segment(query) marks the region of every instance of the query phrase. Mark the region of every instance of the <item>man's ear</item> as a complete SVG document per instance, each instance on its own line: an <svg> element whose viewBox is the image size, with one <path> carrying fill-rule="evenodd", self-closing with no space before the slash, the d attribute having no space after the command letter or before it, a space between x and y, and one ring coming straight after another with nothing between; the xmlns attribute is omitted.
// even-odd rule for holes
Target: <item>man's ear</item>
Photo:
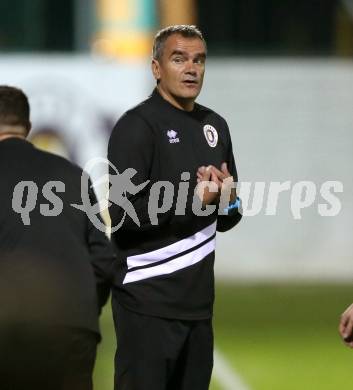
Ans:
<svg viewBox="0 0 353 390"><path fill-rule="evenodd" d="M153 75L157 82L159 81L161 77L160 70L160 65L157 59L152 59L151 68L152 66L152 71Z"/></svg>

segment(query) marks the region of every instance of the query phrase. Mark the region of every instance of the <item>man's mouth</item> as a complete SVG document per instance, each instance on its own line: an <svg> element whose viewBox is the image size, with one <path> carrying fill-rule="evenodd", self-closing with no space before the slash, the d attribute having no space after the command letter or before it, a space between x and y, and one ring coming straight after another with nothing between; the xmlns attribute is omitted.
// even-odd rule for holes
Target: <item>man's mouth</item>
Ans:
<svg viewBox="0 0 353 390"><path fill-rule="evenodd" d="M197 80L193 80L189 79L190 80L185 80L182 82L188 85L196 85L198 84Z"/></svg>

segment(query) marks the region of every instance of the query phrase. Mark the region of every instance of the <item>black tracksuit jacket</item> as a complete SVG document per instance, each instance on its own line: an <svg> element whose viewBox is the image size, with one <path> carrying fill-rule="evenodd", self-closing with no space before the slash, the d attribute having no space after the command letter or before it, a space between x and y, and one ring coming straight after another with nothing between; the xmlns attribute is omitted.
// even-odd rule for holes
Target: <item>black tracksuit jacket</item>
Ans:
<svg viewBox="0 0 353 390"><path fill-rule="evenodd" d="M128 309L145 314L167 318L191 320L211 318L214 298L214 274L215 242L216 231L224 232L230 229L240 221L241 215L236 209L227 215L218 215L217 211L208 216L195 216L192 210L193 191L197 183L196 170L201 166L213 165L220 169L222 162L227 162L229 170L237 182L237 173L233 155L231 139L226 121L213 111L196 103L193 112L188 112L178 109L162 98L156 88L148 99L124 114L118 121L109 140L108 157L111 164L111 184L117 172L122 173L130 167L137 171L131 181L136 185L150 181L142 190L135 194L126 194L128 199L133 205L140 222L140 227L125 212L127 208L114 202L116 196L110 191L112 227L120 226L112 235L112 240L116 247L118 261L115 271L113 297ZM168 211L158 214L158 224L152 223L148 212L148 204L151 188L157 181L167 181L173 184L175 190L172 207ZM187 198L185 215L176 215L177 195L182 172L190 172L189 186L190 190ZM160 207L164 201L161 194L159 200ZM229 261L233 261L231 254Z"/></svg>

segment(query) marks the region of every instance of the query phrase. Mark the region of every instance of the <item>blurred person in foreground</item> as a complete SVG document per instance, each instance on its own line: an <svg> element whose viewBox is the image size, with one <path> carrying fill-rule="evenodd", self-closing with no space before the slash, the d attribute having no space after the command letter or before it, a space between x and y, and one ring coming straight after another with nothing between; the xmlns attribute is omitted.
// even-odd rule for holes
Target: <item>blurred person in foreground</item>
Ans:
<svg viewBox="0 0 353 390"><path fill-rule="evenodd" d="M98 320L100 310L107 300L110 292L110 271L114 257L109 241L104 233L94 228L87 214L70 205L81 203L81 182L82 170L61 157L36 149L26 138L30 130L30 110L27 98L21 90L7 86L0 86L0 287L0 389L5 390L23 389L50 390L92 390L92 377L97 345L100 339ZM94 191L89 190L89 196L95 201Z"/></svg>
<svg viewBox="0 0 353 390"><path fill-rule="evenodd" d="M195 26L178 25L165 28L157 33L153 48L152 71L157 84L151 96L142 103L126 112L118 121L111 135L108 151L109 161L120 173L132 168L137 172L132 178L133 185L142 190L129 192L125 204L116 202L118 188L113 184L117 177L111 170L110 213L113 227L120 226L112 236L119 259L112 295L113 312L118 343L116 357L115 390L138 390L206 390L209 386L213 364L213 340L212 317L214 297L214 264L216 231L226 232L240 221L239 203L234 186L237 176L229 130L226 122L219 114L194 102L202 88L206 58L206 44L201 33ZM223 213L218 214L221 191L225 185L230 186L229 196ZM179 185L190 188L187 196L176 206ZM162 180L166 188L163 194L153 193ZM163 204L170 195L173 202L168 210L164 210ZM151 218L152 203L159 208L158 216ZM199 214L212 206L214 210L206 216ZM130 211L132 204L136 214Z"/></svg>
<svg viewBox="0 0 353 390"><path fill-rule="evenodd" d="M341 316L339 326L339 332L343 341L348 347L353 348L353 304L351 304L343 313Z"/></svg>

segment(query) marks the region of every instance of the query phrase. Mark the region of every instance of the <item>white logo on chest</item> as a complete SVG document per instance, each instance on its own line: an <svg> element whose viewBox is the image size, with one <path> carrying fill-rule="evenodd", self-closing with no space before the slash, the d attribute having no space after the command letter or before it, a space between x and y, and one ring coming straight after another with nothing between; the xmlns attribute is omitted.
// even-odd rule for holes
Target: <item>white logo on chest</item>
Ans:
<svg viewBox="0 0 353 390"><path fill-rule="evenodd" d="M216 146L218 142L218 135L217 131L212 125L206 124L203 128L204 134L207 141L210 147L216 147Z"/></svg>
<svg viewBox="0 0 353 390"><path fill-rule="evenodd" d="M178 133L174 130L168 130L167 133L167 135L169 139L169 143L179 143L180 141L181 140L177 137Z"/></svg>

